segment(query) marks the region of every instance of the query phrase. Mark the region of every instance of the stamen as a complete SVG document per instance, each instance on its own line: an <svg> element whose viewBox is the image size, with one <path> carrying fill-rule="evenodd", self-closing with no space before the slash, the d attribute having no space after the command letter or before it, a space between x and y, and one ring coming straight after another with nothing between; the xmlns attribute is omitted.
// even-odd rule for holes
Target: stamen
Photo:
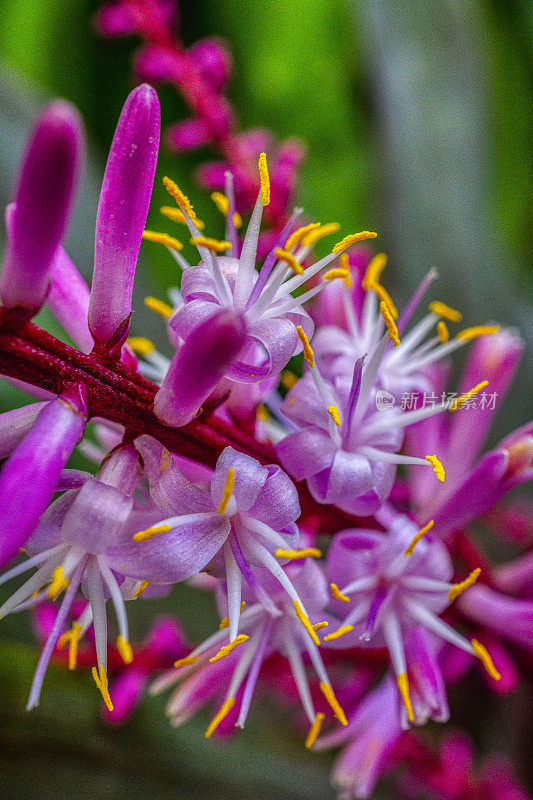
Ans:
<svg viewBox="0 0 533 800"><path fill-rule="evenodd" d="M155 350L155 345L148 339L144 337L132 337L127 338L127 343L134 352L140 355L148 355Z"/></svg>
<svg viewBox="0 0 533 800"><path fill-rule="evenodd" d="M198 657L195 655L191 656L190 656L179 659L174 662L174 667L178 667L191 665L195 663Z"/></svg>
<svg viewBox="0 0 533 800"><path fill-rule="evenodd" d="M236 698L232 697L224 701L219 711L215 716L209 725L204 736L208 739L231 710L236 702Z"/></svg>
<svg viewBox="0 0 533 800"><path fill-rule="evenodd" d="M306 738L305 745L306 749L310 749L316 740L320 732L323 721L325 717L325 714L321 712L318 712Z"/></svg>
<svg viewBox="0 0 533 800"><path fill-rule="evenodd" d="M448 596L449 601L452 602L465 590L471 586L474 585L481 572L481 568L476 568L471 572L467 578L460 582L453 585L449 591Z"/></svg>
<svg viewBox="0 0 533 800"><path fill-rule="evenodd" d="M326 236L336 232L340 229L340 224L334 222L332 223L327 223L312 231L304 236L301 241L302 246L306 247L310 247L317 241Z"/></svg>
<svg viewBox="0 0 533 800"><path fill-rule="evenodd" d="M413 710L409 693L409 686L407 676L408 675L404 672L397 675L397 685L406 709L408 718L410 722L414 722L414 717Z"/></svg>
<svg viewBox="0 0 533 800"><path fill-rule="evenodd" d="M216 253L223 253L230 249L231 249L231 243L227 241L217 240L213 238L202 236L198 237L192 237L190 240L191 243L199 247L204 247L210 251Z"/></svg>
<svg viewBox="0 0 533 800"><path fill-rule="evenodd" d="M219 513L224 514L226 513L227 507L232 494L234 485L235 471L233 467L230 467L227 472L225 484L222 497L217 510Z"/></svg>
<svg viewBox="0 0 533 800"><path fill-rule="evenodd" d="M319 685L322 692L328 703L333 711L335 716L343 726L347 726L347 720L344 712L334 694L331 686L322 680Z"/></svg>
<svg viewBox="0 0 533 800"><path fill-rule="evenodd" d="M219 625L219 629L224 629L229 627L229 617L223 617ZM240 607L240 611L241 613L246 605L246 601L241 601Z"/></svg>
<svg viewBox="0 0 533 800"><path fill-rule="evenodd" d="M192 205L187 197L173 180L165 176L163 179L163 183L166 189L173 198L184 213L188 216L190 220L196 221L196 215Z"/></svg>
<svg viewBox="0 0 533 800"><path fill-rule="evenodd" d="M186 221L185 216L180 208L176 208L169 206L162 206L160 209L160 213L173 221L183 224L187 224ZM198 229L201 230L205 227L205 223L198 218L195 218L195 224Z"/></svg>
<svg viewBox="0 0 533 800"><path fill-rule="evenodd" d="M324 639L325 642L337 639L346 634L350 632L354 629L353 625L348 624L340 627L335 631L325 636Z"/></svg>
<svg viewBox="0 0 533 800"><path fill-rule="evenodd" d="M289 251L293 248L300 242L312 231L318 230L322 227L320 222L314 222L298 228L288 238L284 246L285 251Z"/></svg>
<svg viewBox="0 0 533 800"><path fill-rule="evenodd" d="M166 319L170 318L173 314L173 310L171 306L164 302L152 296L147 296L144 300L145 305L151 310L160 315Z"/></svg>
<svg viewBox="0 0 533 800"><path fill-rule="evenodd" d="M385 322L390 339L392 340L395 346L400 346L400 341L398 331L392 315L387 305L384 301L381 301L379 305L380 311L382 315Z"/></svg>
<svg viewBox="0 0 533 800"><path fill-rule="evenodd" d="M125 664L130 664L133 660L133 652L130 644L122 635L118 635L116 642L117 648L122 659Z"/></svg>
<svg viewBox="0 0 533 800"><path fill-rule="evenodd" d="M78 643L82 630L82 626L77 622L73 622L70 630L61 635L57 643L57 647L61 649L68 643L69 644L68 665L69 670L75 670L77 663Z"/></svg>
<svg viewBox="0 0 533 800"><path fill-rule="evenodd" d="M267 162L266 155L263 151L259 157L258 166L260 178L261 192L262 205L265 206L269 205L270 201L270 183Z"/></svg>
<svg viewBox="0 0 533 800"><path fill-rule="evenodd" d="M350 597L342 593L338 587L334 582L330 584L332 595L334 598L340 601L346 602L350 602Z"/></svg>
<svg viewBox="0 0 533 800"><path fill-rule="evenodd" d="M447 343L449 340L449 332L447 327L444 321L440 320L437 324L437 331L440 342L443 344Z"/></svg>
<svg viewBox="0 0 533 800"><path fill-rule="evenodd" d="M344 284L348 289L352 287L352 283L349 269L342 267L337 268L333 268L323 275L323 280L334 280L340 278L343 280ZM341 254L341 258L343 255L345 256L346 254Z"/></svg>
<svg viewBox="0 0 533 800"><path fill-rule="evenodd" d="M442 483L445 479L445 471L443 465L435 455L429 455L424 458L431 464L436 477L438 481Z"/></svg>
<svg viewBox="0 0 533 800"><path fill-rule="evenodd" d="M214 664L220 660L228 656L235 648L249 639L249 636L243 634L239 634L236 638L231 641L228 645L222 646L216 655L209 659L210 663Z"/></svg>
<svg viewBox="0 0 533 800"><path fill-rule="evenodd" d="M368 239L377 237L377 232L362 231L357 233L346 236L333 247L332 252L334 254L341 253L353 244Z"/></svg>
<svg viewBox="0 0 533 800"><path fill-rule="evenodd" d="M368 265L362 281L362 288L368 290L378 283L382 272L386 265L387 261L387 256L383 253L377 253L371 260Z"/></svg>
<svg viewBox="0 0 533 800"><path fill-rule="evenodd" d="M477 338L484 335L490 335L496 333L500 330L500 327L495 325L489 326L490 325L480 326L476 326L464 329L457 334L456 338L460 340L468 340Z"/></svg>
<svg viewBox="0 0 533 800"><path fill-rule="evenodd" d="M328 627L329 624L328 621L322 621L324 622L319 622L312 625L313 629L316 631L320 630L325 627Z"/></svg>
<svg viewBox="0 0 533 800"><path fill-rule="evenodd" d="M150 586L151 582L141 581L139 586L134 593L133 597L137 598L141 596L146 589Z"/></svg>
<svg viewBox="0 0 533 800"><path fill-rule="evenodd" d="M166 524L150 527L142 531L137 532L133 537L133 541L145 541L150 539L158 534L167 532L171 530L173 526Z"/></svg>
<svg viewBox="0 0 533 800"><path fill-rule="evenodd" d="M110 697L108 687L108 679L104 668L102 664L99 664L99 672L96 667L92 667L92 675L95 682L102 695L104 701L109 711L113 711L113 704Z"/></svg>
<svg viewBox="0 0 533 800"><path fill-rule="evenodd" d="M449 409L450 411L454 411L459 409L474 396L480 391L488 385L488 381L484 380L468 391L451 402Z"/></svg>
<svg viewBox="0 0 533 800"><path fill-rule="evenodd" d="M380 300L385 303L392 317L396 321L398 318L398 312L395 305L386 289L380 284L376 282L369 287L375 292Z"/></svg>
<svg viewBox="0 0 533 800"><path fill-rule="evenodd" d="M405 557L412 557L414 548L420 539L432 528L434 524L434 520L430 520L415 536L404 552Z"/></svg>
<svg viewBox="0 0 533 800"><path fill-rule="evenodd" d="M289 252L285 249L279 248L275 248L274 252L277 259L286 263L292 269L295 274L301 275L305 272L303 268L292 253Z"/></svg>
<svg viewBox="0 0 533 800"><path fill-rule="evenodd" d="M280 382L283 388L290 390L298 381L298 377L291 371L285 368L280 375Z"/></svg>
<svg viewBox="0 0 533 800"><path fill-rule="evenodd" d="M220 192L216 191L210 195L218 210L225 216L228 214L229 202L226 196ZM236 228L240 228L242 225L242 219L238 212L234 212L233 218L233 222Z"/></svg>
<svg viewBox="0 0 533 800"><path fill-rule="evenodd" d="M476 654L481 661L485 669L491 678L497 681L501 679L501 676L495 667L487 650L478 640L472 638L471 644Z"/></svg>
<svg viewBox="0 0 533 800"><path fill-rule="evenodd" d="M333 404L328 405L326 410L337 426L340 426L341 424L340 414L338 408Z"/></svg>
<svg viewBox="0 0 533 800"><path fill-rule="evenodd" d="M164 232L161 232L145 229L142 234L143 240L161 244L169 248L179 251L183 249L183 244L177 239Z"/></svg>
<svg viewBox="0 0 533 800"><path fill-rule="evenodd" d="M315 645L320 646L320 641L314 629L309 620L309 619L303 611L300 605L297 600L293 600L293 605L296 614L298 618L308 633L311 639L315 644Z"/></svg>
<svg viewBox="0 0 533 800"><path fill-rule="evenodd" d="M315 356L308 339L301 325L297 325L296 328L297 334L302 344L303 348L303 352L305 360L312 369L315 365Z"/></svg>
<svg viewBox="0 0 533 800"><path fill-rule="evenodd" d="M463 314L440 301L434 301L430 303L429 308L431 312L451 322L460 322Z"/></svg>
<svg viewBox="0 0 533 800"><path fill-rule="evenodd" d="M275 552L275 556L279 558L295 560L309 557L316 558L320 558L322 554L321 550L317 548L309 548L297 550L284 549L278 548Z"/></svg>
<svg viewBox="0 0 533 800"><path fill-rule="evenodd" d="M51 581L47 591L48 599L55 600L62 591L67 589L69 585L69 579L63 575L63 567L60 565L53 570Z"/></svg>

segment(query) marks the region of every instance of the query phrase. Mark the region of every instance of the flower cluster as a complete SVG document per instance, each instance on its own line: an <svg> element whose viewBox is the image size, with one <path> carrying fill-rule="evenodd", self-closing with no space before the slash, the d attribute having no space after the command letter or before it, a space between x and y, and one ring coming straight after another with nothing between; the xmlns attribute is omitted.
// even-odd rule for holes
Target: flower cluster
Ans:
<svg viewBox="0 0 533 800"><path fill-rule="evenodd" d="M411 322L437 274L430 272L401 313L380 281L387 258L379 253L369 259L357 244L377 235L367 230L342 236L325 258L313 260L313 243L339 229L336 224L300 223L298 209L286 222L263 259L258 247L262 218L277 193L264 151L256 161L258 190L241 237L233 170L227 169L218 203L225 216L225 238L208 237L190 201L170 177L163 181L174 203L165 214L188 229L191 257L182 255L185 244L169 234L144 230L155 173L159 139L159 103L154 89L143 83L127 98L108 158L96 220L95 264L90 292L61 244L76 181L83 129L75 111L65 103L48 106L34 126L7 221L7 244L0 284L0 373L37 396L40 401L0 416L0 455L6 459L0 478L0 555L2 564L20 558L0 576L0 584L27 576L0 605L0 615L32 608L43 647L29 694L28 710L38 704L50 658L90 667L111 722L127 716L148 684L154 693L176 685L167 708L173 724L182 724L205 703L218 705L205 736L244 727L256 688L266 686L289 703L299 698L308 749L344 744L333 778L346 796L366 797L394 760L409 728L450 718L446 688L477 663L493 691L511 691L524 670L533 637L533 611L530 515L502 499L509 490L533 477L533 426L525 425L483 456L481 452L495 409L507 391L522 350L520 335L491 323L465 326L452 338L448 326L461 322L461 313L434 299L419 322ZM206 641L187 648L179 629L162 621L142 646L131 645L127 621L135 606L185 580L214 593L222 621ZM166 319L170 356L158 352L146 336L129 334L135 269L142 238L164 244L183 272L180 285L169 290L170 303L147 297L147 304ZM143 4L121 1L101 12L100 25L111 32L134 30L156 38L167 30L169 4L156 3L158 14L142 17ZM491 567L468 532L469 523L483 515L492 530L511 533L525 552L510 564ZM412 782L423 781L438 794L447 773L445 756L412 758ZM66 345L30 321L45 303L77 346ZM447 393L444 369L450 354L469 346L459 391ZM186 84L186 64L161 49L143 53L144 68L167 64ZM68 469L67 460L78 443L94 462L94 472ZM438 402L402 406L403 394L434 393ZM219 62L208 57L203 69L220 90ZM487 387L496 400L490 405L469 402ZM82 438L88 421L92 419L99 446ZM289 360L303 353L303 375L289 370ZM118 628L109 636L107 606L113 606ZM339 724L321 736L321 725L332 715ZM198 133L201 117L189 123Z"/></svg>

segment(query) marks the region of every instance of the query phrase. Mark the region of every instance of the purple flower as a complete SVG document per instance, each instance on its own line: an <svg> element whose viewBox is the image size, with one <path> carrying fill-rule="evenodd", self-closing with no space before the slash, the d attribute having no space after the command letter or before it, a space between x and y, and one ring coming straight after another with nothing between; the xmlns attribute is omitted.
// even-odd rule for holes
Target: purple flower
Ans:
<svg viewBox="0 0 533 800"><path fill-rule="evenodd" d="M0 497L2 506L0 517L0 565L6 564L24 544L34 529L41 515L45 510L58 483L61 472L74 448L82 436L87 419L86 394L82 387L73 387L52 401L37 405L38 416L34 417L35 407L28 407L17 412L8 412L8 423L0 435L5 454L14 447L0 474Z"/></svg>
<svg viewBox="0 0 533 800"><path fill-rule="evenodd" d="M96 342L112 350L120 346L126 338L129 325L134 274L152 190L159 144L160 126L160 110L157 96L153 88L145 84L133 90L128 97L121 113L109 155L101 191L96 224L95 245L95 259L88 316L89 327Z"/></svg>
<svg viewBox="0 0 533 800"><path fill-rule="evenodd" d="M249 586L245 590L240 626L242 633L228 644L224 644L227 634L226 629L230 624L229 618L224 618L220 626L222 630L214 634L192 651L189 656L176 662L179 672L173 670L165 674L153 684L152 692L157 693L176 683L180 684L173 694L167 706L167 712L174 724L182 724L206 701L219 694L220 685L230 682L222 706L207 729L206 736L210 736L231 712L234 724L240 728L244 726L262 663L274 653L279 652L288 659L303 707L311 725L305 746L311 747L316 738L324 717L323 712L316 713L301 654L308 656L319 678L321 690L338 720L345 726L346 719L333 691L316 644L303 626L294 606L267 573L263 590L271 597L273 608L268 611L261 602L257 603L255 593ZM302 567L290 567L292 583L309 612L310 620L317 620L316 628L321 627L318 618L327 601L326 583L320 568L309 559ZM220 605L231 611L230 598L221 592Z"/></svg>
<svg viewBox="0 0 533 800"><path fill-rule="evenodd" d="M407 655L411 652L415 655L417 669L410 665L419 685L425 683L423 695L434 694L429 712L441 720L447 718L444 685L432 639L416 631L419 627L479 658L490 675L498 681L499 676L485 648L475 639L468 641L441 619L440 615L456 597L475 582L481 570L476 570L461 583L452 583L453 568L449 554L443 544L429 534L432 522L420 531L409 519L399 515L383 515L379 517L387 526L386 535L360 529L345 531L335 536L328 555L328 576L332 586L334 611L342 620L342 626L323 640L333 647L368 646L387 646L409 722L424 722L430 714L423 707L416 715L409 688Z"/></svg>
<svg viewBox="0 0 533 800"><path fill-rule="evenodd" d="M73 195L83 142L82 124L77 111L67 102L57 101L45 108L36 122L23 161L15 201L7 212L7 245L0 283L0 297L5 308L22 310L29 318L37 313L45 300L49 287L52 260L65 231Z"/></svg>

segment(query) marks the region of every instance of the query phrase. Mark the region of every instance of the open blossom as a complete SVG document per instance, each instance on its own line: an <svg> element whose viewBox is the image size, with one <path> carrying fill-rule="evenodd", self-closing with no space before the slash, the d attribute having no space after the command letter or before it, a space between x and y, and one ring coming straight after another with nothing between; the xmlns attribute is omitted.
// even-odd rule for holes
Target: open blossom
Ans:
<svg viewBox="0 0 533 800"><path fill-rule="evenodd" d="M175 665L180 671L172 670L162 676L153 685L152 692L159 692L174 684L179 683L168 704L167 712L174 724L182 724L207 700L219 695L221 686L228 685L221 708L209 726L205 736L210 736L226 718L240 728L244 727L255 687L263 662L274 653L280 653L287 658L297 687L300 699L311 726L306 744L309 748L316 739L325 716L322 712L316 712L308 683L302 653L308 656L319 679L322 693L341 724L346 725L346 717L336 698L317 647L318 638L315 631L321 629L320 614L327 602L328 595L324 576L319 567L308 559L303 565L289 567L292 583L307 608L312 625L303 626L301 618L290 599L269 575L261 576L264 586L263 590L272 598L272 608L268 609L256 599L253 589L245 587L239 636L226 644L229 619L225 617L220 626L222 630L214 634L192 651L186 658L178 660ZM229 597L221 593L219 605L229 607Z"/></svg>
<svg viewBox="0 0 533 800"><path fill-rule="evenodd" d="M333 591L333 608L342 620L342 625L334 635L329 634L325 639L331 647L349 647L356 644L375 647L384 646L388 649L398 685L405 707L404 714L410 722L416 721L409 689L406 641L417 636L417 647L413 647L417 670L411 665L413 672L443 692L443 683L431 639L424 640L415 632L419 626L479 658L493 679L500 678L485 648L476 640L468 641L441 619L440 615L455 598L474 583L480 573L478 569L459 583L450 582L453 572L451 560L445 546L430 535L431 523L420 531L405 517L398 515L390 518L386 535L372 531L357 529L337 534L328 553L328 575ZM447 719L445 701L440 697L440 719Z"/></svg>

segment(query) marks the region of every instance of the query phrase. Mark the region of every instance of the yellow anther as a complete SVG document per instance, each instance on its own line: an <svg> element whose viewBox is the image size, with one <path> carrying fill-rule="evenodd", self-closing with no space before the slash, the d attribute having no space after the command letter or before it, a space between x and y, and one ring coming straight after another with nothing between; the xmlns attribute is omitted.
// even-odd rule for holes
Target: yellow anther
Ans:
<svg viewBox="0 0 533 800"><path fill-rule="evenodd" d="M181 224L186 224L186 220L184 215L180 208L176 208L171 206L162 206L160 209L160 213L171 220ZM201 230L205 227L205 223L198 218L195 218L195 224L198 229Z"/></svg>
<svg viewBox="0 0 533 800"><path fill-rule="evenodd" d="M320 682L319 686L325 698L333 711L335 716L343 726L347 726L347 720L344 712L335 696L331 686L325 682Z"/></svg>
<svg viewBox="0 0 533 800"><path fill-rule="evenodd" d="M332 252L334 254L341 253L352 245L358 242L377 237L377 232L362 231L357 233L346 236L333 247Z"/></svg>
<svg viewBox="0 0 533 800"><path fill-rule="evenodd" d="M69 670L75 670L77 663L77 657L79 640L82 629L82 627L78 622L73 622L70 630L61 635L57 643L57 647L61 649L68 643L69 647L68 660L68 664Z"/></svg>
<svg viewBox="0 0 533 800"><path fill-rule="evenodd" d="M461 321L463 315L459 311L454 309L442 302L438 301L434 301L430 303L429 308L431 312L451 322L457 323Z"/></svg>
<svg viewBox="0 0 533 800"><path fill-rule="evenodd" d="M430 520L422 529L417 532L413 539L404 552L405 557L412 557L414 548L416 545L434 525L434 521Z"/></svg>
<svg viewBox="0 0 533 800"><path fill-rule="evenodd" d="M225 216L227 216L229 204L227 197L220 192L216 191L211 194L211 198L217 207L218 210ZM234 211L233 220L234 224L236 228L240 228L242 225L242 220L241 215Z"/></svg>
<svg viewBox="0 0 533 800"><path fill-rule="evenodd" d="M277 259L284 262L292 269L294 273L299 275L303 274L304 270L300 263L297 260L294 255L289 252L285 249L279 248L275 248L274 252Z"/></svg>
<svg viewBox="0 0 533 800"><path fill-rule="evenodd" d="M327 223L312 231L304 236L301 241L302 246L308 247L313 245L317 241L324 237L337 232L340 228L340 224L335 222L331 223Z"/></svg>
<svg viewBox="0 0 533 800"><path fill-rule="evenodd" d="M375 283L371 285L370 289L374 291L377 295L380 300L386 304L389 311L393 319L396 320L398 319L398 312L394 303L392 299L387 291L380 283Z"/></svg>
<svg viewBox="0 0 533 800"><path fill-rule="evenodd" d="M64 576L62 565L59 565L53 570L51 582L47 590L48 599L55 600L62 591L67 589L69 585L69 579Z"/></svg>
<svg viewBox="0 0 533 800"><path fill-rule="evenodd" d="M379 305L380 311L385 322L390 338L393 342L395 346L400 346L401 343L396 325L390 310L386 303L382 300Z"/></svg>
<svg viewBox="0 0 533 800"><path fill-rule="evenodd" d="M294 560L303 559L308 557L319 558L322 556L322 552L319 548L307 548L298 550L284 549L278 548L275 552L276 558L280 558Z"/></svg>
<svg viewBox="0 0 533 800"><path fill-rule="evenodd" d="M315 356L308 339L301 325L297 325L296 328L297 334L302 344L303 348L303 352L305 360L311 368L315 366Z"/></svg>
<svg viewBox="0 0 533 800"><path fill-rule="evenodd" d="M362 282L363 289L367 290L372 288L374 284L379 283L380 276L387 263L387 256L383 253L378 253L370 261L365 272Z"/></svg>
<svg viewBox="0 0 533 800"><path fill-rule="evenodd" d="M267 407L263 404L259 404L257 408L257 419L261 421L267 421L269 418L269 413Z"/></svg>
<svg viewBox="0 0 533 800"><path fill-rule="evenodd" d="M133 336L127 338L127 343L130 347L134 353L141 355L147 355L151 353L155 350L155 345L148 339L144 337L137 337Z"/></svg>
<svg viewBox="0 0 533 800"><path fill-rule="evenodd" d="M176 202L181 209L189 218L191 220L196 221L196 216L193 207L188 198L173 180L165 176L163 179L163 183L166 189Z"/></svg>
<svg viewBox="0 0 533 800"><path fill-rule="evenodd" d="M236 701L236 699L232 697L227 699L222 705L220 709L211 722L206 730L205 737L209 738L216 729L221 722L226 717L233 707Z"/></svg>
<svg viewBox="0 0 533 800"><path fill-rule="evenodd" d="M280 382L284 389L290 390L297 382L299 378L291 371L286 369L281 372L280 377Z"/></svg>
<svg viewBox="0 0 533 800"><path fill-rule="evenodd" d="M263 151L259 157L258 166L260 179L260 183L262 203L263 206L267 206L270 202L270 183L267 162L266 155Z"/></svg>
<svg viewBox="0 0 533 800"><path fill-rule="evenodd" d="M488 385L488 381L484 380L468 391L451 402L449 409L451 411L455 411L459 409L480 391Z"/></svg>
<svg viewBox="0 0 533 800"><path fill-rule="evenodd" d="M164 318L167 319L171 317L173 313L172 307L163 301L151 296L147 296L149 297L145 297L144 302L147 307Z"/></svg>
<svg viewBox="0 0 533 800"><path fill-rule="evenodd" d="M145 229L142 234L143 240L161 244L167 247L178 251L183 249L183 244L177 239L164 232L161 232Z"/></svg>
<svg viewBox="0 0 533 800"><path fill-rule="evenodd" d="M233 491L235 475L235 471L233 467L230 467L227 472L225 483L221 500L217 509L219 513L224 514L226 513L227 507Z"/></svg>
<svg viewBox="0 0 533 800"><path fill-rule="evenodd" d="M113 711L113 704L110 697L108 687L108 680L103 665L100 663L98 671L96 667L92 667L92 675L95 682L102 695L104 701L109 711Z"/></svg>
<svg viewBox="0 0 533 800"><path fill-rule="evenodd" d="M141 581L139 586L134 593L134 597L136 598L140 597L149 586L150 586L151 582Z"/></svg>
<svg viewBox="0 0 533 800"><path fill-rule="evenodd" d="M305 745L306 749L310 749L316 740L320 732L323 721L325 717L324 713L318 712L315 717L314 723L313 722L306 738Z"/></svg>
<svg viewBox="0 0 533 800"><path fill-rule="evenodd" d="M178 668L178 667L191 665L195 663L197 659L197 656L193 655L194 656L190 656L179 659L174 662L174 667Z"/></svg>
<svg viewBox="0 0 533 800"><path fill-rule="evenodd" d="M219 253L223 253L231 248L231 243L227 241L213 239L213 238L203 236L199 237L192 237L190 240L191 243L199 247L204 247L212 252Z"/></svg>
<svg viewBox="0 0 533 800"><path fill-rule="evenodd" d="M407 676L405 672L397 675L397 685L406 709L408 718L410 722L414 722L414 715L409 693L409 686Z"/></svg>
<svg viewBox="0 0 533 800"><path fill-rule="evenodd" d="M452 602L465 590L473 585L477 580L481 572L481 568L476 568L462 581L453 585L449 591L448 596L449 601Z"/></svg>
<svg viewBox="0 0 533 800"><path fill-rule="evenodd" d="M312 626L315 631L321 630L323 628L328 627L329 624L328 621L324 621L313 624Z"/></svg>
<svg viewBox="0 0 533 800"><path fill-rule="evenodd" d="M285 244L284 249L288 252L299 243L311 232L320 229L322 225L318 222L314 222L298 228L290 235Z"/></svg>
<svg viewBox="0 0 533 800"><path fill-rule="evenodd" d="M229 617L223 617L219 625L219 629L224 629L229 627ZM241 613L246 605L245 601L241 601L240 610Z"/></svg>
<svg viewBox="0 0 533 800"><path fill-rule="evenodd" d="M433 470L436 477L439 482L443 483L445 479L445 470L442 464L438 458L434 455L429 455L424 458L431 464Z"/></svg>
<svg viewBox="0 0 533 800"><path fill-rule="evenodd" d="M477 338L484 335L490 335L496 333L500 330L500 327L496 325L482 325L466 328L459 332L456 336L457 339L462 340L469 340Z"/></svg>
<svg viewBox="0 0 533 800"><path fill-rule="evenodd" d="M172 528L169 524L163 524L158 526L153 526L146 529L138 532L132 537L135 542L148 540L161 533L169 532Z"/></svg>
<svg viewBox="0 0 533 800"><path fill-rule="evenodd" d="M216 663L220 660L228 656L235 648L249 639L249 636L242 634L238 634L228 645L222 646L215 656L209 659L210 663Z"/></svg>
<svg viewBox="0 0 533 800"><path fill-rule="evenodd" d="M350 597L342 593L338 587L335 583L330 583L331 591L334 598L340 601L346 602L350 602Z"/></svg>
<svg viewBox="0 0 533 800"><path fill-rule="evenodd" d="M130 644L122 635L118 635L116 642L117 648L122 659L125 664L130 664L133 660L133 652Z"/></svg>
<svg viewBox="0 0 533 800"><path fill-rule="evenodd" d="M335 631L329 634L324 637L324 641L330 641L335 640L346 634L350 632L354 629L354 626L349 624L340 627Z"/></svg>
<svg viewBox="0 0 533 800"><path fill-rule="evenodd" d="M473 648L476 654L481 661L485 669L491 678L497 681L501 679L501 676L494 665L492 660L486 648L476 639L472 639L471 642Z"/></svg>
<svg viewBox="0 0 533 800"><path fill-rule="evenodd" d="M310 637L314 644L318 646L320 645L320 641L309 619L303 611L300 605L297 600L293 600L293 605L296 614L298 618L308 633Z"/></svg>
<svg viewBox="0 0 533 800"><path fill-rule="evenodd" d="M338 408L333 404L328 405L326 410L337 426L341 426L341 421L340 414Z"/></svg>
<svg viewBox="0 0 533 800"><path fill-rule="evenodd" d="M440 342L444 344L449 341L449 332L445 322L441 319L437 324L437 332Z"/></svg>
<svg viewBox="0 0 533 800"><path fill-rule="evenodd" d="M343 280L344 283L347 288L351 288L352 284L349 269L340 267L338 268L333 268L323 275L323 280L334 280L339 278Z"/></svg>
<svg viewBox="0 0 533 800"><path fill-rule="evenodd" d="M160 470L163 472L167 470L173 463L173 459L171 453L165 448L163 448L161 453L160 466Z"/></svg>

